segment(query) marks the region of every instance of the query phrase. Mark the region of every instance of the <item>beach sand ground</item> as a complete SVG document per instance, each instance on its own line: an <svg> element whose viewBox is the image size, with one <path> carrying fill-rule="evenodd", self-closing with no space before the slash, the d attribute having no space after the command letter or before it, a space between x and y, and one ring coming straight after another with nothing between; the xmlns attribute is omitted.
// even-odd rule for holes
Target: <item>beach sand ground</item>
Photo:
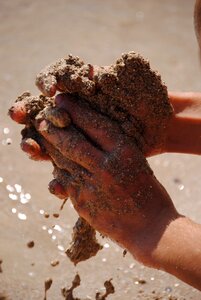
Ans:
<svg viewBox="0 0 201 300"><path fill-rule="evenodd" d="M200 293L172 276L140 265L128 254L124 258L122 249L109 240L99 238L104 247L97 256L74 267L63 252L69 244L72 228L77 217L69 202L61 213L59 218L54 218L53 213L58 213L61 202L48 193L47 186L51 178L51 166L47 163L37 163L28 159L20 149L20 128L7 117L7 111L17 96L25 90L38 94L36 87L34 86L35 76L44 66L70 53L82 57L85 61L93 64L106 65L115 61L123 52L136 51L149 60L153 69L158 69L169 90L200 91L201 81L201 74L198 55L198 50L193 27L193 1L168 0L111 0L107 1L91 0L58 0L29 1L21 0L2 0L0 4L0 63L1 67L0 102L0 166L0 254L2 273L0 273L0 295L3 291L13 300L31 299L36 300L44 298L44 281L50 276L54 281L47 293L47 300L62 300L61 287L70 286L75 274L79 272L81 279L81 285L74 293L83 299L93 299L97 290L102 291L104 281L111 278L117 292L107 299L123 300L152 299L185 299L200 300ZM169 192L178 210L199 223L201 214L201 157L173 154L166 154L154 157L149 160L155 174ZM53 267L50 262L58 259L60 263ZM34 246L30 249L26 244L34 240ZM49 218L44 217L45 212L50 214Z"/></svg>

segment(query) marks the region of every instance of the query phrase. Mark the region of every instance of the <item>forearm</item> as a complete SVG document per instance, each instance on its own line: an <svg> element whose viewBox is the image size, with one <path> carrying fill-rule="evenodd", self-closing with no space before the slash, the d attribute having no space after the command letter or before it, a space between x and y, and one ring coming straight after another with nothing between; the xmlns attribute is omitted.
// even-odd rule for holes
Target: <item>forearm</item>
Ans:
<svg viewBox="0 0 201 300"><path fill-rule="evenodd" d="M166 142L164 146L164 152L170 152L185 153L201 155L201 93L170 93L169 96L175 112L174 116L170 122L169 127L167 133Z"/></svg>
<svg viewBox="0 0 201 300"><path fill-rule="evenodd" d="M197 120L189 118L176 117L176 118L172 120L168 131L168 135L166 141L164 152L179 153L183 153L199 155L201 154L201 120Z"/></svg>
<svg viewBox="0 0 201 300"><path fill-rule="evenodd" d="M158 218L155 218L153 224L138 236L130 234L130 241L127 248L132 255L143 264L149 267L165 271L197 289L201 290L201 225L195 223L191 220L179 214L173 210L172 211L166 210L168 211L162 211Z"/></svg>
<svg viewBox="0 0 201 300"><path fill-rule="evenodd" d="M146 208L143 213L144 215L144 226L136 227L136 218L125 218L125 221L121 223L121 233L117 239L120 243L123 246L140 262L147 266L165 271L173 275L196 288L201 290L201 225L197 224L189 219L179 214L174 207L168 194L155 177L145 175L141 180L143 185L143 179L151 188L148 194L149 199L145 200L146 204Z"/></svg>
<svg viewBox="0 0 201 300"><path fill-rule="evenodd" d="M153 260L155 264L155 268L163 270L173 275L196 288L201 290L201 225L195 223L186 217L180 216L168 225L156 248L152 254Z"/></svg>

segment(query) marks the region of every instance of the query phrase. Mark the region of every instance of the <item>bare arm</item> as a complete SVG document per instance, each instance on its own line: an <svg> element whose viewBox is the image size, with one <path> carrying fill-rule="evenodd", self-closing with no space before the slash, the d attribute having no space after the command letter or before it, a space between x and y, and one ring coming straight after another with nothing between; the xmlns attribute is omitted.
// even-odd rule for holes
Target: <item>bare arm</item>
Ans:
<svg viewBox="0 0 201 300"><path fill-rule="evenodd" d="M153 260L156 264L156 268L162 269L171 274L172 274L180 279L185 282L200 290L201 290L201 225L194 222L186 217L180 216L171 222L166 228L156 248L153 252Z"/></svg>
<svg viewBox="0 0 201 300"><path fill-rule="evenodd" d="M137 257L139 261L140 261L146 265L158 269L163 270L175 276L188 284L201 291L201 225L194 222L185 216L181 215L170 207L167 207L159 213L158 217L152 219L153 222L146 227L143 231L141 231L137 237L133 238L132 233L127 234L126 237L130 240L130 244L126 245L135 258L136 257L135 253L141 253L141 256ZM161 189L160 184L155 180L150 178L152 181L152 193L166 203L168 200L169 196L165 191ZM122 244L126 243L125 239ZM138 247L136 251L136 243Z"/></svg>
<svg viewBox="0 0 201 300"><path fill-rule="evenodd" d="M167 135L166 143L162 152L172 152L183 153L196 154L201 155L201 93L184 93L180 92L176 93L169 93L169 98L172 105L175 111L175 115L170 122L168 130ZM194 22L195 32L197 39L199 48L200 56L201 54L201 0L196 0L194 10Z"/></svg>
<svg viewBox="0 0 201 300"><path fill-rule="evenodd" d="M169 93L169 97L172 104L175 112L174 116L170 122L168 128L166 142L164 146L164 152L170 152L185 153L201 155L201 93L179 93Z"/></svg>

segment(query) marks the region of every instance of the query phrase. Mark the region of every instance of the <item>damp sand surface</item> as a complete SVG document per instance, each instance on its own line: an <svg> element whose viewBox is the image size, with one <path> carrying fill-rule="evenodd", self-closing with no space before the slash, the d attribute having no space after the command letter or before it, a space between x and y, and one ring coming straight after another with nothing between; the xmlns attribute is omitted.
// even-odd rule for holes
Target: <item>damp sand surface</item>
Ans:
<svg viewBox="0 0 201 300"><path fill-rule="evenodd" d="M7 111L15 99L23 90L30 90L33 95L37 95L38 91L33 85L35 76L42 67L61 57L66 57L66 53L72 53L93 64L108 65L124 52L133 50L150 59L152 69L158 69L170 90L200 90L200 73L197 56L197 47L193 31L192 19L193 11L192 3L186 0L181 7L180 0L165 2L156 0L144 1L108 1L106 10L104 4L88 0L71 2L61 1L56 5L52 0L39 3L32 1L26 3L22 0L3 1L0 12L2 20L1 35L2 45L0 52L2 76L1 93L1 172L0 176L1 202L1 230L0 257L3 261L3 273L0 273L0 284L8 299L44 299L44 278L53 277L53 284L47 295L50 299L63 299L60 288L64 286L70 287L75 273L74 265L67 260L64 252L70 243L72 228L77 218L68 200L58 220L52 217L52 213L59 210L61 202L47 193L47 185L51 178L52 167L45 163L38 164L29 160L19 149L20 135L20 128L8 119ZM111 242L100 240L104 247L95 257L77 266L82 280L77 297L93 299L96 289L100 291L106 278L112 278L116 293L107 298L112 300L129 299L183 299L200 300L200 293L170 275L143 267L134 261L128 253L123 259L121 248ZM200 187L200 158L195 156L177 155L168 154L150 159L151 165L157 177L165 186L173 199L178 210L199 222L201 208L198 196L201 192ZM32 238L38 245L31 250L25 244ZM54 259L59 259L60 265L54 268L49 263ZM43 210L49 214L49 219L44 218ZM146 284L140 284L138 280L146 280ZM24 197L27 193L31 194L31 199ZM73 21L73 35L71 29Z"/></svg>

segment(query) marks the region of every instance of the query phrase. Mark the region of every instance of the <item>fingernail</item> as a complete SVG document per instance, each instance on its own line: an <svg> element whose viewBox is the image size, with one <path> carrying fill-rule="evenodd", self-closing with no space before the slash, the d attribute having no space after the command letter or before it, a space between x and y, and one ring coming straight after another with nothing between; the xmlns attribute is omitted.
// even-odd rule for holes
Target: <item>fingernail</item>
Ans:
<svg viewBox="0 0 201 300"><path fill-rule="evenodd" d="M37 154L41 152L41 148L38 143L34 140L30 138L26 138L28 139L23 139L21 143L21 146L22 150L32 155L33 154Z"/></svg>
<svg viewBox="0 0 201 300"><path fill-rule="evenodd" d="M49 123L45 120L40 121L42 120L36 120L36 126L38 131L43 132L48 132L49 128Z"/></svg>
<svg viewBox="0 0 201 300"><path fill-rule="evenodd" d="M48 188L50 192L50 193L54 194L58 196L66 196L65 193L63 186L55 179L53 179L49 184Z"/></svg>
<svg viewBox="0 0 201 300"><path fill-rule="evenodd" d="M25 108L21 105L20 104L16 104L10 108L8 112L8 114L11 118L11 119L20 124L25 124L26 122L26 118L27 116Z"/></svg>
<svg viewBox="0 0 201 300"><path fill-rule="evenodd" d="M40 146L36 141L31 138L26 138L22 140L20 145L22 150L27 154L28 154L31 159L36 160L50 160L50 159L49 155L43 152Z"/></svg>
<svg viewBox="0 0 201 300"><path fill-rule="evenodd" d="M35 80L36 85L42 93L46 96L47 96L51 97L55 95L56 91L56 86L57 82L55 76L50 74L46 75L44 73L40 73L36 78L36 82Z"/></svg>

